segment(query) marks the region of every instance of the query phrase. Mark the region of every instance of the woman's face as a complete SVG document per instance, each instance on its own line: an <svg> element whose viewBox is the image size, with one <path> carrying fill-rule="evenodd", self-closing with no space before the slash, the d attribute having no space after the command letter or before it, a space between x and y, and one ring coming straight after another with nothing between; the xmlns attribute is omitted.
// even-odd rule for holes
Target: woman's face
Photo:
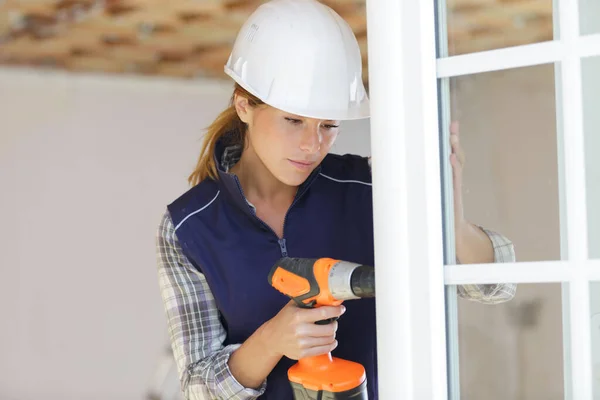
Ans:
<svg viewBox="0 0 600 400"><path fill-rule="evenodd" d="M297 186L303 183L328 153L336 139L339 132L339 121L331 120L321 120L294 115L266 105L251 107L241 99L237 99L236 104L240 117L248 126L247 136L248 144L271 173L280 181L290 186Z"/></svg>

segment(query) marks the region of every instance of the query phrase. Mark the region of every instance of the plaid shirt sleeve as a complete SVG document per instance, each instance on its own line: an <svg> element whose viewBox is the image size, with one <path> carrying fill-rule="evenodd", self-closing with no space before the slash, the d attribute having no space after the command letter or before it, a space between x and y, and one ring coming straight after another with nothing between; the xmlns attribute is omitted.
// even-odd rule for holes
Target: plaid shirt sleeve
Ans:
<svg viewBox="0 0 600 400"><path fill-rule="evenodd" d="M466 284L457 286L458 295L465 299L487 304L496 304L505 302L510 300L515 296L517 285L512 283L501 283L497 284ZM510 240L499 233L483 228L481 228L488 236L491 240L494 252L494 263L507 263L516 261L514 246Z"/></svg>
<svg viewBox="0 0 600 400"><path fill-rule="evenodd" d="M186 400L206 400L211 399L244 400L255 399L264 393L266 386L266 379L257 390L243 387L232 374L228 365L229 356L241 345L237 344L226 346L222 345L227 334L220 321L219 314L213 295L203 274L196 269L183 253L176 236L173 223L167 210L160 223L156 237L159 287L166 314L169 337L183 393Z"/></svg>

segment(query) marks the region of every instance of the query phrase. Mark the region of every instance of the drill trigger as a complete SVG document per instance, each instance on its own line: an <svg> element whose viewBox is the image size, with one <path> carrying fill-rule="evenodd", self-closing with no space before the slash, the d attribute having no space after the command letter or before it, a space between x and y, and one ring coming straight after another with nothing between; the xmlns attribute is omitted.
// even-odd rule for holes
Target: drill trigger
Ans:
<svg viewBox="0 0 600 400"><path fill-rule="evenodd" d="M326 325L338 320L340 318L338 317L333 317L328 319L316 321L315 324L320 325Z"/></svg>

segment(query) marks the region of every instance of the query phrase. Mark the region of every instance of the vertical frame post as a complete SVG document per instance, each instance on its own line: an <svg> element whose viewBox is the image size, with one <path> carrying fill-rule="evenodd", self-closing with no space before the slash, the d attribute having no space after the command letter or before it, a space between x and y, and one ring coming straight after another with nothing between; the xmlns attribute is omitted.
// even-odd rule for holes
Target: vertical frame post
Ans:
<svg viewBox="0 0 600 400"><path fill-rule="evenodd" d="M569 288L569 314L570 324L565 328L569 330L567 345L570 352L571 369L570 376L573 399L592 400L591 348L589 280L585 272L585 262L588 258L588 241L584 144L581 69L581 59L578 51L579 37L579 0L559 0L559 25L563 56L560 68L562 103L561 107L564 138L564 150L566 199L568 256L573 273Z"/></svg>
<svg viewBox="0 0 600 400"><path fill-rule="evenodd" d="M440 400L447 399L444 279L438 124L437 119L437 91L435 37L435 12L433 2L420 2L389 0L367 0L367 12L371 109L371 140L373 163L373 190L377 307L377 322L379 373L379 394L382 399L424 399Z"/></svg>

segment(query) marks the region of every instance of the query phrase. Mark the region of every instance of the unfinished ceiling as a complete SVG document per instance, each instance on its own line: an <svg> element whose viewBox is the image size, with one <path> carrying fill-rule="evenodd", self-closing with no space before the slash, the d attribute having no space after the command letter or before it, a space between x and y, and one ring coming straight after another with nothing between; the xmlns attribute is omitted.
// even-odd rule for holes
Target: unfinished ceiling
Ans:
<svg viewBox="0 0 600 400"><path fill-rule="evenodd" d="M76 71L137 74L189 78L199 76L224 77L223 68L238 30L251 12L265 0L8 0L0 0L0 64L8 65L48 67ZM448 52L453 55L544 41L552 39L552 0L447 0ZM359 41L363 55L365 82L368 73L367 58L365 7L364 0L321 0L343 16L353 28Z"/></svg>

